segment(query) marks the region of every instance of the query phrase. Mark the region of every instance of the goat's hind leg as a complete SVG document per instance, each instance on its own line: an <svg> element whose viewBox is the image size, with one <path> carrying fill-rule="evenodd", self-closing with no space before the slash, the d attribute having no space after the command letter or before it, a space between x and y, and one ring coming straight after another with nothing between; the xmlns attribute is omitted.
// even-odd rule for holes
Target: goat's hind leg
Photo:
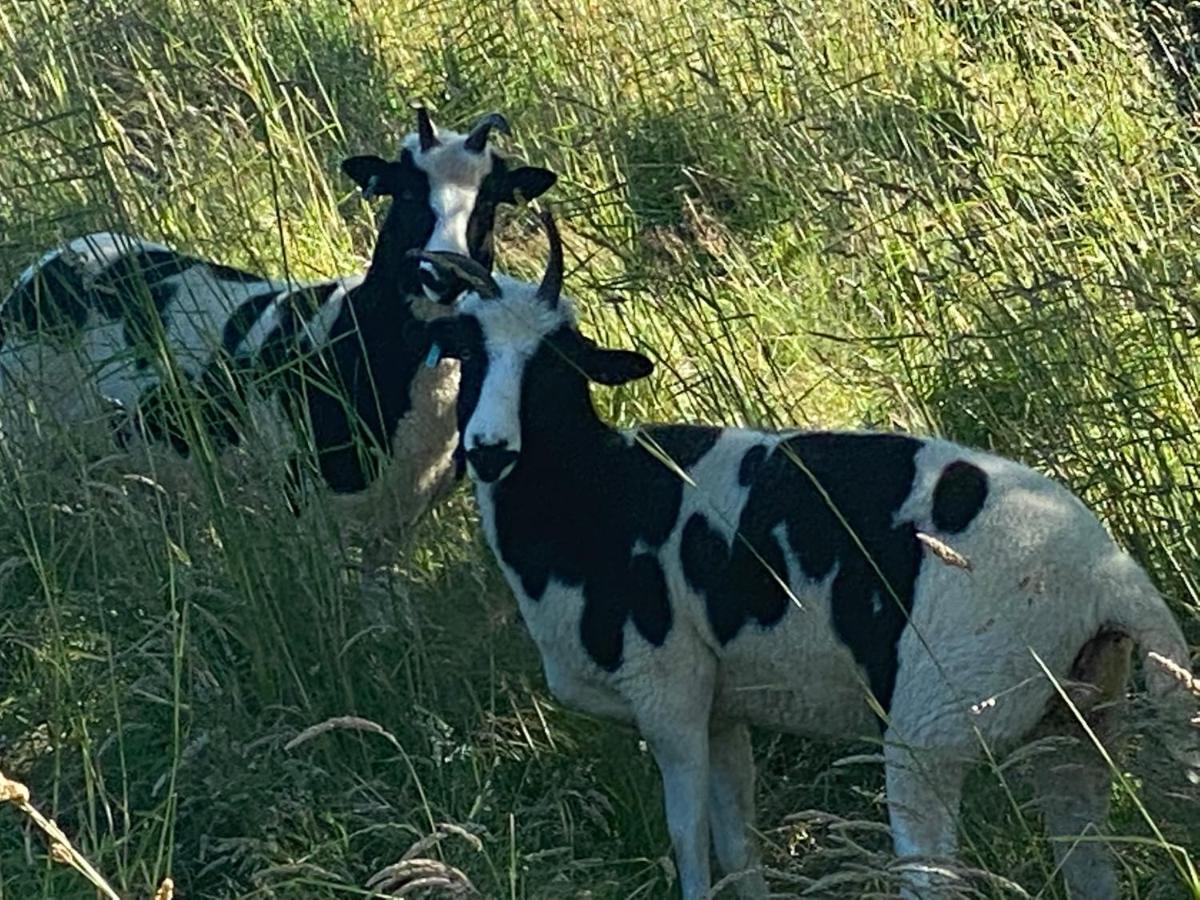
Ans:
<svg viewBox="0 0 1200 900"><path fill-rule="evenodd" d="M746 725L714 722L710 729L710 784L709 797L712 838L718 864L724 874L742 873L735 882L735 893L744 900L758 900L767 896L766 884L761 871L747 871L758 869L760 863L751 830L754 822L754 765L749 730Z"/></svg>
<svg viewBox="0 0 1200 900"><path fill-rule="evenodd" d="M710 891L709 746L709 722L712 698L712 670L702 666L693 666L688 682L677 683L660 681L639 696L629 697L639 731L647 741L659 767L663 783L666 818L684 900L704 900Z"/></svg>
<svg viewBox="0 0 1200 900"><path fill-rule="evenodd" d="M1035 757L1029 774L1052 846L1057 866L1063 874L1071 900L1115 900L1119 895L1114 858L1101 837L1108 818L1111 772L1107 762L1078 722L1075 713L1058 702L1040 723L1035 735L1065 735L1068 745ZM1112 750L1119 711L1113 705L1099 706L1120 696L1128 674L1131 644L1127 638L1114 634L1100 634L1083 648L1072 669L1072 678L1085 687L1073 697L1095 736Z"/></svg>
<svg viewBox="0 0 1200 900"><path fill-rule="evenodd" d="M1078 746L1066 751L1054 751L1053 759L1035 760L1031 777L1048 836L1051 840L1056 863L1063 875L1071 900L1114 900L1119 896L1113 857L1102 839L1101 829L1107 821L1111 780L1107 765L1093 747Z"/></svg>

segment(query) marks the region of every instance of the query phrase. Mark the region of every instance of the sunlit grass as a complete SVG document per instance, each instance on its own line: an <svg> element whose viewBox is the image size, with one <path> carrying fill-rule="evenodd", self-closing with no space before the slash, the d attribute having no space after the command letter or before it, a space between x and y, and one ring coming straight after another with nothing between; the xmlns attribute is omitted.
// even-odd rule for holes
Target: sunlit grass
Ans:
<svg viewBox="0 0 1200 900"><path fill-rule="evenodd" d="M515 126L508 150L561 173L550 201L567 233L568 285L594 334L648 351L660 364L648 385L596 396L614 418L896 428L938 433L1013 456L1071 484L1153 574L1195 645L1200 642L1200 336L1197 144L1128 7L1115 3L649 3L267 2L0 0L0 280L7 282L57 238L114 226L276 276L315 277L359 270L372 248L374 219L336 167L345 154L391 151L421 101L452 126L499 108ZM548 698L532 646L477 534L470 502L461 492L403 539L389 583L362 586L357 553L320 514L295 520L272 483L249 487L215 470L185 493L158 490L116 460L95 461L63 439L37 464L0 451L0 769L23 782L122 897L147 897L170 875L182 896L362 897L369 878L450 822L479 839L447 838L420 851L458 869L488 898L662 897L671 883L655 768L632 734L560 708ZM760 822L778 887L857 897L890 883L881 772L869 746L828 746L760 734ZM1122 787L1112 821L1130 892L1178 898L1184 889L1164 842L1197 856L1200 808L1134 715L1128 783L1140 790L1160 841ZM1054 897L1051 855L1001 756L968 784L963 863ZM0 896L69 898L95 895L12 822L0 829ZM501 264L520 274L538 273L544 251L536 228L516 214L500 234ZM351 715L387 732L335 729L288 746L306 728ZM1001 882L978 878L983 896L1007 896Z"/></svg>

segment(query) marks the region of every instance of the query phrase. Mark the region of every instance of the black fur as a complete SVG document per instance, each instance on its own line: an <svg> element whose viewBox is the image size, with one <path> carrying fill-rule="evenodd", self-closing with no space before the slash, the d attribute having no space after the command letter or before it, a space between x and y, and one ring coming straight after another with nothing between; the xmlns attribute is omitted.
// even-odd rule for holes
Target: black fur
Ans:
<svg viewBox="0 0 1200 900"><path fill-rule="evenodd" d="M722 645L733 639L748 623L767 628L779 622L793 601L776 576L787 582L785 552L774 532L783 525L787 548L799 562L804 577L818 583L838 567L832 585L832 617L835 631L867 673L870 687L885 710L889 705L898 666L897 643L907 620L922 556L913 523L892 521L911 491L915 472L914 457L922 442L905 436L812 433L791 436L767 455L747 451L740 467L740 477L753 479L732 546L698 513L685 524L681 548L682 569L691 586L704 594L711 628Z"/></svg>
<svg viewBox="0 0 1200 900"><path fill-rule="evenodd" d="M19 323L20 328L31 332L35 331L52 337L61 332L76 330L84 326L94 298L76 268L59 255L40 266L34 277L18 287L6 298L2 312L6 325L6 332L19 330L11 327L11 323Z"/></svg>
<svg viewBox="0 0 1200 900"><path fill-rule="evenodd" d="M409 305L371 296L374 285L365 284L345 303L325 345L284 371L288 390L307 409L318 469L325 482L336 492L362 491L378 474L390 453L390 444L399 420L411 409L410 383L423 358L407 325L414 320Z"/></svg>
<svg viewBox="0 0 1200 900"><path fill-rule="evenodd" d="M504 158L494 155L492 169L482 184L473 210L469 218L467 230L467 242L472 258L490 270L494 264L494 247L493 240L495 216L498 207L504 204L517 205L527 199L536 198L553 186L556 180L555 174L546 169L524 166L511 169Z"/></svg>
<svg viewBox="0 0 1200 900"><path fill-rule="evenodd" d="M310 347L303 326L338 289L334 280L287 294L277 323L254 354L239 353L241 343L280 293L269 288L244 300L223 327L221 352L182 392L192 396L183 409L164 387L147 390L135 415L145 435L169 442L180 454L188 454L198 424L218 446L238 443L246 390L251 381L266 393L276 392L299 428L309 428L316 455L309 463L336 492L353 492L365 488L385 462L398 421L411 409L410 384L428 346L412 314L409 299L422 290L419 263L406 252L425 245L437 223L429 203L430 179L406 149L396 161L357 156L344 162L343 171L374 194L391 197L369 270L362 283L348 292L324 346ZM168 323L178 275L197 265L207 265L217 280L235 283L266 281L261 276L167 250L134 250L114 260L95 277L86 280L60 255L40 267L35 278L12 293L0 310L0 325L11 334L13 321L29 332L77 334L93 309L103 318L120 320L139 367L150 365L156 332ZM468 229L470 256L490 269L493 261L492 233L497 207L523 194L531 199L550 187L556 177L546 169L511 167L495 153L493 169L481 187ZM289 466L296 471L305 466L299 458ZM180 415L197 416L191 423Z"/></svg>
<svg viewBox="0 0 1200 900"><path fill-rule="evenodd" d="M720 430L701 426L657 426L644 429L646 447L607 427L594 413L585 378L561 347L574 339L569 328L550 336L525 367L521 403L521 456L512 473L492 487L501 559L516 572L527 595L542 600L551 579L582 587L585 603L579 638L588 655L603 669L615 671L622 662L625 621L631 619L644 639L659 646L670 631L672 619L665 578L654 553L666 540L679 514L684 481L658 457L663 452L685 471L712 447ZM464 354L459 404L460 427L470 420L487 368L478 323L468 316L448 321L440 330L447 355Z"/></svg>
<svg viewBox="0 0 1200 900"><path fill-rule="evenodd" d="M739 467L739 484L745 487L752 485L756 480L767 455L767 448L760 444L752 447L744 454Z"/></svg>
<svg viewBox="0 0 1200 900"><path fill-rule="evenodd" d="M280 300L280 309L276 325L265 337L249 365L253 370L256 377L269 380L280 375L309 349L304 336L304 326L337 289L338 284L332 281L291 292ZM240 364L244 367L248 364L239 359Z"/></svg>
<svg viewBox="0 0 1200 900"><path fill-rule="evenodd" d="M233 356L254 326L282 291L277 288L271 288L261 293L250 297L240 304L227 321L222 331L222 348L227 355Z"/></svg>
<svg viewBox="0 0 1200 900"><path fill-rule="evenodd" d="M516 574L526 595L541 601L551 580L582 588L584 603L580 639L585 651L601 667L613 672L622 664L624 622L631 618L642 636L657 646L665 639L673 618L664 578L655 555L678 522L684 481L659 458L663 452L686 473L714 446L721 428L668 424L646 428L633 443L599 419L591 403L585 373L576 361L592 344L566 324L545 338L522 372L520 407L521 452L509 476L482 489L491 492L498 556ZM680 562L686 580L702 596L715 638L725 645L749 625L768 628L781 620L793 600L784 584L797 574L819 583L836 570L832 583L832 626L867 674L868 684L885 710L889 706L898 668L897 642L908 620L922 557L914 523L894 520L912 489L920 440L900 435L805 433L749 448L738 463L738 481L749 490L731 543L699 512L688 518L681 537ZM428 332L445 355L463 358L458 414L460 434L472 418L488 368L482 329L472 315L438 321ZM801 573L788 573L787 554L798 560Z"/></svg>
<svg viewBox="0 0 1200 900"><path fill-rule="evenodd" d="M986 500L989 488L987 475L975 465L960 460L948 464L940 475L933 494L932 519L935 528L940 531L953 534L965 530L978 514Z"/></svg>

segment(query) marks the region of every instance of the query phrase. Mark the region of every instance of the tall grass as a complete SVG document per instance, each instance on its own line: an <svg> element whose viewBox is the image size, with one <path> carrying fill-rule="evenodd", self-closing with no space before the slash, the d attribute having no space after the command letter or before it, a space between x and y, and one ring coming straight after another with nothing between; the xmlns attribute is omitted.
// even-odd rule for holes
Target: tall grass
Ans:
<svg viewBox="0 0 1200 900"><path fill-rule="evenodd" d="M305 278L360 269L375 236L372 215L335 171L344 154L390 151L420 100L451 125L500 108L517 129L510 149L562 174L553 199L568 235L569 283L594 331L654 354L661 366L649 386L597 395L614 418L901 428L942 434L1018 458L1071 484L1154 574L1196 646L1200 641L1200 304L1197 294L1197 135L1176 106L1177 85L1149 51L1139 9L1119 2L684 1L406 3L402 1L0 0L0 278L13 277L55 239L102 227L126 229L238 265ZM355 554L321 518L294 520L277 493L216 478L217 491L163 492L109 461L72 453L68 441L39 465L0 455L0 768L23 781L123 897L148 897L170 875L181 897L351 897L413 844L457 824L476 837L420 844L493 898L663 897L671 882L655 769L633 735L561 709L548 698L532 651L460 494L405 538L383 596L365 605ZM856 897L887 887L880 770L869 749L760 735L760 820L779 887ZM1161 843L1199 852L1200 807L1143 733L1127 763L1164 840L1156 840L1127 792L1117 794L1114 826L1131 896L1180 897L1185 889ZM1009 768L998 762L971 781L964 825L965 864L1055 897L1051 856ZM0 896L68 898L93 894L13 820L0 830ZM536 230L516 215L501 234L503 265L532 275L542 262ZM379 728L305 729L347 715ZM983 896L1011 895L1002 881L977 876Z"/></svg>

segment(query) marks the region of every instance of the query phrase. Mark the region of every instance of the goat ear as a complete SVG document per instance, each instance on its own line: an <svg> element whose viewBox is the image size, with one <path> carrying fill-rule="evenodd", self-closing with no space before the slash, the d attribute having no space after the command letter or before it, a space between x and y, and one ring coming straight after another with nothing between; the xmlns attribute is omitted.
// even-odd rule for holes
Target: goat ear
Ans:
<svg viewBox="0 0 1200 900"><path fill-rule="evenodd" d="M378 182L387 171L389 163L380 157L372 155L348 157L341 164L341 170L362 189L365 199L383 192L377 189Z"/></svg>
<svg viewBox="0 0 1200 900"><path fill-rule="evenodd" d="M521 166L507 173L500 193L500 201L515 205L521 205L542 195L556 183L557 175L548 169L528 166Z"/></svg>
<svg viewBox="0 0 1200 900"><path fill-rule="evenodd" d="M582 370L589 380L599 384L613 386L620 385L643 378L651 374L654 367L653 363L648 357L634 351L592 347L585 350L578 361Z"/></svg>

